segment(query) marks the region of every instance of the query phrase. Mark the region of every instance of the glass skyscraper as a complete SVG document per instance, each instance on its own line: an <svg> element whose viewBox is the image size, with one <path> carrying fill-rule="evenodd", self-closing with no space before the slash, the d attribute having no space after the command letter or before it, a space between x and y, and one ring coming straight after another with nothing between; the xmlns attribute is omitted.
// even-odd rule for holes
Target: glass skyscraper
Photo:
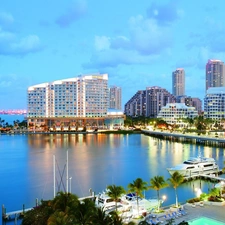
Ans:
<svg viewBox="0 0 225 225"><path fill-rule="evenodd" d="M224 87L225 85L225 70L224 63L220 60L208 60L207 64L206 65L206 91L211 87Z"/></svg>
<svg viewBox="0 0 225 225"><path fill-rule="evenodd" d="M180 68L176 69L172 74L172 94L175 96L184 96L185 94L185 73L184 69Z"/></svg>

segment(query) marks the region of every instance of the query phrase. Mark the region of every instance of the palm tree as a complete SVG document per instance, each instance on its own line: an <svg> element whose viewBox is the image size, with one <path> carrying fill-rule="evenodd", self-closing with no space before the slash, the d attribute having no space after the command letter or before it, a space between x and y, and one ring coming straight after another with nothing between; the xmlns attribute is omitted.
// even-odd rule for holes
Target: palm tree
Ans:
<svg viewBox="0 0 225 225"><path fill-rule="evenodd" d="M176 207L178 207L178 199L177 192L177 188L184 180L184 176L177 171L175 172L174 172L168 180L171 184L175 190L176 203Z"/></svg>
<svg viewBox="0 0 225 225"><path fill-rule="evenodd" d="M47 225L73 225L74 223L74 222L70 216L66 213L61 211L56 211L48 218Z"/></svg>
<svg viewBox="0 0 225 225"><path fill-rule="evenodd" d="M107 215L103 208L97 208L97 209L93 216L92 215L93 224L104 225L108 225L112 224L112 220L113 221L108 214Z"/></svg>
<svg viewBox="0 0 225 225"><path fill-rule="evenodd" d="M122 186L109 185L108 187L107 185L107 194L110 198L114 200L115 202L116 212L117 210L117 203L122 195L126 193L126 192Z"/></svg>
<svg viewBox="0 0 225 225"><path fill-rule="evenodd" d="M118 215L116 211L113 211L109 213L109 214L112 219L112 220L111 224L114 225L124 225L124 224L121 217Z"/></svg>
<svg viewBox="0 0 225 225"><path fill-rule="evenodd" d="M85 199L83 200L78 202L78 204L76 208L73 213L74 219L75 219L75 223L73 224L86 225L92 224L93 218L96 213L97 208L96 210L95 203L90 199Z"/></svg>
<svg viewBox="0 0 225 225"><path fill-rule="evenodd" d="M159 190L168 186L168 182L167 184L166 181L165 181L163 176L156 176L152 178L151 177L150 184L149 188L152 189L156 190L157 191L158 205L158 212L159 210L160 205L159 194Z"/></svg>
<svg viewBox="0 0 225 225"><path fill-rule="evenodd" d="M138 216L139 214L139 204L138 199L139 195L140 197L144 197L143 196L142 192L146 190L148 190L147 182L143 181L141 178L137 178L137 179L133 181L133 183L128 184L128 191L131 192L135 192L136 194L137 200L137 204Z"/></svg>
<svg viewBox="0 0 225 225"><path fill-rule="evenodd" d="M74 208L76 208L79 202L78 198L77 196L70 193L58 192L56 196L53 200L52 203L52 208L55 210L57 210L65 212L69 209L68 208L69 206L70 210L74 210Z"/></svg>

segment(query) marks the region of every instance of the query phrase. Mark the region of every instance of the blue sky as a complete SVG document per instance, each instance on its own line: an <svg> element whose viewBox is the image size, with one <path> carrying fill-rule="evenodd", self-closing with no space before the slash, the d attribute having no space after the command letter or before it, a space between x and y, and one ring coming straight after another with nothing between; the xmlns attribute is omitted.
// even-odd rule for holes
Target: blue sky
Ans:
<svg viewBox="0 0 225 225"><path fill-rule="evenodd" d="M134 1L124 0L103 1L99 0L66 0L62 1L48 0L29 1L25 0L16 1L12 0L1 0L0 9L0 109L17 109L26 108L27 104L26 97L28 87L34 85L61 79L76 77L81 74L102 73L109 73L109 85L116 85L122 88L122 99L123 105L139 90L143 90L147 87L154 86L160 86L172 92L172 72L178 68L184 68L186 75L186 95L203 99L205 94L205 65L209 59L216 59L225 60L225 0L214 1L204 0L157 0L153 1L149 0Z"/></svg>

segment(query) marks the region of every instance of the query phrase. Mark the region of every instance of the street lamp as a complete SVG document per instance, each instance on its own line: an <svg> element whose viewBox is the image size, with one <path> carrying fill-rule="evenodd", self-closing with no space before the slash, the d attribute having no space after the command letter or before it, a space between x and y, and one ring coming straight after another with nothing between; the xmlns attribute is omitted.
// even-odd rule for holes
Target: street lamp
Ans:
<svg viewBox="0 0 225 225"><path fill-rule="evenodd" d="M202 190L199 188L195 188L196 193L197 197L200 197L201 193L202 195Z"/></svg>
<svg viewBox="0 0 225 225"><path fill-rule="evenodd" d="M164 195L162 196L162 200L163 200L161 205L166 201L167 197L168 196Z"/></svg>
<svg viewBox="0 0 225 225"><path fill-rule="evenodd" d="M71 183L72 177L69 178L70 182L70 194L71 192Z"/></svg>

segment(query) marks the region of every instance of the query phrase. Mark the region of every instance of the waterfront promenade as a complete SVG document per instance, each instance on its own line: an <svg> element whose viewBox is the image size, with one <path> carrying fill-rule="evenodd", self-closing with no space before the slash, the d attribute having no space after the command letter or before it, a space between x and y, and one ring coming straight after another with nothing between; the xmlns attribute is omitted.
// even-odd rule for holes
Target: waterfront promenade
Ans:
<svg viewBox="0 0 225 225"><path fill-rule="evenodd" d="M202 134L198 135L197 133L187 133L177 132L175 131L171 132L159 130L147 130L143 129L142 132L143 134L148 135L159 138L167 139L173 141L185 142L201 144L213 146L225 147L225 139L224 132L222 132L215 134Z"/></svg>

